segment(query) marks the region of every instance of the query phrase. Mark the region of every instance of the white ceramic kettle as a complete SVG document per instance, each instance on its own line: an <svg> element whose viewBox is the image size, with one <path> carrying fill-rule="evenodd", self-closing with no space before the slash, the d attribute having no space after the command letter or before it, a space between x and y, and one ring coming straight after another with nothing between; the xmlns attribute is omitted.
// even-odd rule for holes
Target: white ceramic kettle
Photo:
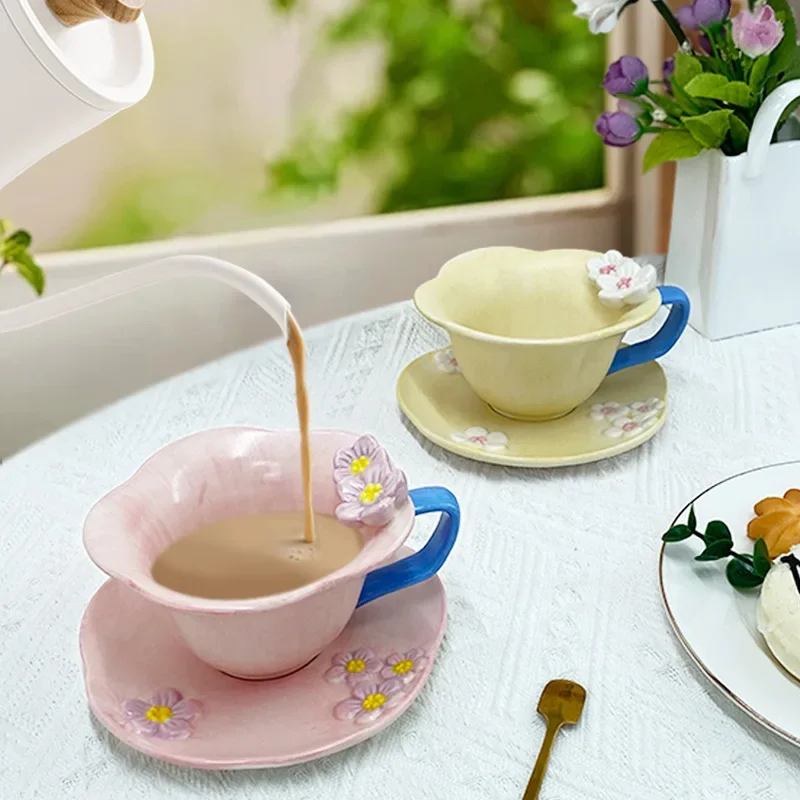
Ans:
<svg viewBox="0 0 800 800"><path fill-rule="evenodd" d="M0 136L0 188L45 156L143 98L149 90L154 74L153 48L146 22L140 12L145 0L0 0L0 74L3 78Z"/></svg>

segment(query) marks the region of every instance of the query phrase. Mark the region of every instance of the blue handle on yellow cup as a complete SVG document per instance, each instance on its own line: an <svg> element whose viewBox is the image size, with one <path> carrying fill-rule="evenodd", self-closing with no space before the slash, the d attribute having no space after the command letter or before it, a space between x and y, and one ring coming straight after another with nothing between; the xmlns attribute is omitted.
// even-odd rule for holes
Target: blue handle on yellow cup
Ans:
<svg viewBox="0 0 800 800"><path fill-rule="evenodd" d="M411 586L426 580L436 574L447 558L456 540L460 524L460 510L458 502L452 492L442 487L426 487L410 490L409 496L414 506L415 515L437 512L441 512L441 516L436 528L425 546L419 551L396 562L370 572L366 577L357 605L359 607L380 597Z"/></svg>
<svg viewBox="0 0 800 800"><path fill-rule="evenodd" d="M690 308L690 302L688 297L682 289L672 286L663 286L658 289L661 296L662 304L672 306L667 319L661 328L654 336L647 340L628 347L621 348L616 354L608 373L611 374L626 368L639 365L659 358L671 350L682 334L689 320Z"/></svg>

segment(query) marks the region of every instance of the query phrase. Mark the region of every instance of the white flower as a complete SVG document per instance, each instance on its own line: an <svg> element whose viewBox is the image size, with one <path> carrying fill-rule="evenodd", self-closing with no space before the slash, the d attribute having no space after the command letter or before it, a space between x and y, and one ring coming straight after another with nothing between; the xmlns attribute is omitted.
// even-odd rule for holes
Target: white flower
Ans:
<svg viewBox="0 0 800 800"><path fill-rule="evenodd" d="M598 296L600 302L607 306L618 308L624 305L637 305L645 301L656 286L657 276L655 268L651 265L640 265L632 259L624 257L617 251L611 250L599 258L591 258L587 263L587 272L590 279L596 283L600 290Z"/></svg>
<svg viewBox="0 0 800 800"><path fill-rule="evenodd" d="M614 402L605 402L607 403L593 405L590 410L590 414L591 418L597 421L609 421L628 412L628 406Z"/></svg>
<svg viewBox="0 0 800 800"><path fill-rule="evenodd" d="M656 420L656 415L650 416L638 416L634 412L630 411L624 415L614 418L611 422L610 426L603 431L604 435L611 438L631 437L652 426Z"/></svg>
<svg viewBox="0 0 800 800"><path fill-rule="evenodd" d="M501 451L505 449L508 443L508 438L503 432L488 432L485 428L479 427L471 427L462 432L451 433L451 439L455 442L490 451Z"/></svg>
<svg viewBox="0 0 800 800"><path fill-rule="evenodd" d="M588 20L591 33L595 34L611 32L616 25L619 15L626 4L626 0L572 0L575 4L575 16Z"/></svg>
<svg viewBox="0 0 800 800"><path fill-rule="evenodd" d="M454 356L451 348L446 348L436 352L434 355L435 362L439 370L448 373L460 373L461 371L459 366Z"/></svg>
<svg viewBox="0 0 800 800"><path fill-rule="evenodd" d="M694 51L691 43L688 40L683 42L680 46L680 50L684 53L689 55L693 55Z"/></svg>
<svg viewBox="0 0 800 800"><path fill-rule="evenodd" d="M639 421L648 420L657 416L665 405L663 401L655 397L643 402L635 402L630 404L631 415L632 419Z"/></svg>
<svg viewBox="0 0 800 800"><path fill-rule="evenodd" d="M652 112L652 117L653 121L658 122L663 122L666 120L667 116L666 112L663 109L655 107Z"/></svg>

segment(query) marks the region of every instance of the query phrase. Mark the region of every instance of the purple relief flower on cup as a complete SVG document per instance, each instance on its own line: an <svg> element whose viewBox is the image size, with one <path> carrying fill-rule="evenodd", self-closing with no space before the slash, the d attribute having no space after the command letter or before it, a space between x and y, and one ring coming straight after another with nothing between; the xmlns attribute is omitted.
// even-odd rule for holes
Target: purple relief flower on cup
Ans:
<svg viewBox="0 0 800 800"><path fill-rule="evenodd" d="M606 145L617 147L626 147L637 141L642 136L642 129L639 123L631 116L621 111L605 112L598 117L595 126L595 130L603 139Z"/></svg>
<svg viewBox="0 0 800 800"><path fill-rule="evenodd" d="M404 685L410 684L422 673L429 661L423 649L415 648L403 654L393 653L386 659L385 666L381 672L381 677L385 679L391 679L395 678L401 680Z"/></svg>
<svg viewBox="0 0 800 800"><path fill-rule="evenodd" d="M349 478L338 484L338 491L342 502L335 510L336 517L342 524L352 527L365 526L380 527L388 523L393 517L397 510L408 499L408 488L405 475L387 461L381 463L375 462L362 472Z"/></svg>
<svg viewBox="0 0 800 800"><path fill-rule="evenodd" d="M358 724L367 724L378 719L387 711L402 702L404 696L402 692L403 684L401 680L395 678L380 681L372 680L366 680L359 683L353 688L352 696L336 705L333 712L336 719L343 721L352 720Z"/></svg>
<svg viewBox="0 0 800 800"><path fill-rule="evenodd" d="M126 718L139 734L152 737L175 740L188 738L192 733L191 723L200 711L199 701L184 699L182 693L174 689L165 689L155 693L149 700L131 699L123 702L123 710Z"/></svg>
<svg viewBox="0 0 800 800"><path fill-rule="evenodd" d="M386 452L372 435L366 435L359 438L351 447L340 450L334 458L334 479L338 483L363 473L371 465L377 463L384 463L389 460Z"/></svg>
<svg viewBox="0 0 800 800"><path fill-rule="evenodd" d="M745 55L754 58L771 53L783 39L784 31L782 22L776 19L774 9L768 5L758 6L753 13L746 9L741 10L733 19L732 28L732 39L737 48Z"/></svg>
<svg viewBox="0 0 800 800"><path fill-rule="evenodd" d="M362 648L354 651L335 655L332 660L332 666L325 674L325 679L330 683L337 684L346 682L351 684L376 677L384 665L382 661L377 658L372 650Z"/></svg>
<svg viewBox="0 0 800 800"><path fill-rule="evenodd" d="M649 75L646 65L638 57L625 55L611 64L604 78L603 85L606 91L613 96L627 95L636 96L643 94L648 88L649 82Z"/></svg>
<svg viewBox="0 0 800 800"><path fill-rule="evenodd" d="M697 30L703 28L709 28L714 25L722 22L729 16L731 9L731 0L694 0L693 2L682 6L674 13L682 27L692 30Z"/></svg>

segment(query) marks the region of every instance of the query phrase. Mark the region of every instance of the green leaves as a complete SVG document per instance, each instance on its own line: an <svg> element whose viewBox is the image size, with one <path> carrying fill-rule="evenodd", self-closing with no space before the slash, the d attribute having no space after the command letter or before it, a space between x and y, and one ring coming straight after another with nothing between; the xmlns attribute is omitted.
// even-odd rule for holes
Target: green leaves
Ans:
<svg viewBox="0 0 800 800"><path fill-rule="evenodd" d="M730 127L730 136L734 151L733 155L742 153L746 151L750 133L750 129L745 122L734 113L729 119Z"/></svg>
<svg viewBox="0 0 800 800"><path fill-rule="evenodd" d="M770 57L765 55L756 59L751 69L748 82L750 87L753 92L758 93L761 89L766 79L766 72L769 65Z"/></svg>
<svg viewBox="0 0 800 800"><path fill-rule="evenodd" d="M730 117L734 112L730 109L720 109L693 117L685 116L680 118L691 135L703 148L714 149L721 147L730 129Z"/></svg>
<svg viewBox="0 0 800 800"><path fill-rule="evenodd" d="M726 568L726 576L730 584L736 588L742 590L754 588L760 586L763 582L763 577L758 575L744 563L736 559L732 559L728 564Z"/></svg>
<svg viewBox="0 0 800 800"><path fill-rule="evenodd" d="M703 147L689 132L675 129L661 131L651 140L643 159L643 171L646 172L662 164L670 161L693 157L701 152Z"/></svg>
<svg viewBox="0 0 800 800"><path fill-rule="evenodd" d="M777 77L791 67L797 51L797 27L792 9L787 0L770 0L769 4L774 10L776 17L783 25L784 35L782 40L769 56L769 63L764 76L768 79Z"/></svg>
<svg viewBox="0 0 800 800"><path fill-rule="evenodd" d="M763 538L758 538L755 543L753 555L754 567L756 573L763 578L765 577L771 566L771 561L766 543Z"/></svg>
<svg viewBox="0 0 800 800"><path fill-rule="evenodd" d="M662 541L669 543L682 541L689 538L693 535L693 531L689 526L680 524L672 527L662 536Z"/></svg>
<svg viewBox="0 0 800 800"><path fill-rule="evenodd" d="M9 233L12 227L8 220L0 220L0 271L8 265L13 265L19 275L26 280L39 296L43 294L45 287L45 276L43 271L27 250L32 245L32 237L27 231L19 230Z"/></svg>
<svg viewBox="0 0 800 800"><path fill-rule="evenodd" d="M676 524L661 537L665 543L679 542L695 536L703 540L705 547L694 559L699 562L708 562L730 557L731 559L726 567L726 577L730 584L739 590L750 589L761 585L771 566L771 562L765 541L760 538L755 541L753 555L736 553L733 549L733 539L730 529L723 521L713 520L708 523L703 534L697 531L697 520L693 505L689 510L688 524Z"/></svg>
<svg viewBox="0 0 800 800"><path fill-rule="evenodd" d="M726 557L731 554L733 543L731 534L729 529L725 523L717 520L709 522L706 528L704 539L706 543L706 549L694 559L700 561L711 561Z"/></svg>
<svg viewBox="0 0 800 800"><path fill-rule="evenodd" d="M680 87L684 87L695 77L701 74L703 70L701 63L697 58L679 51L674 57L675 69L671 79L672 83L677 83Z"/></svg>
<svg viewBox="0 0 800 800"><path fill-rule="evenodd" d="M740 81L731 81L723 75L712 73L703 73L691 79L685 87L686 92L693 97L717 100L743 107L750 107L755 103L756 97L748 85Z"/></svg>

